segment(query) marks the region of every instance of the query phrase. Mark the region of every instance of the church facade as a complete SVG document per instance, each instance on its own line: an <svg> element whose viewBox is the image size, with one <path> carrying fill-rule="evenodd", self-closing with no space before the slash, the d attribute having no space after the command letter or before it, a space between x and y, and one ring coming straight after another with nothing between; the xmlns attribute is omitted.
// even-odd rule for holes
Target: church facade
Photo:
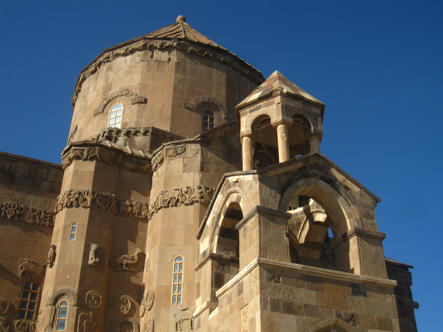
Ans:
<svg viewBox="0 0 443 332"><path fill-rule="evenodd" d="M81 72L76 84L72 101L73 115L68 141L60 165L0 152L0 331L129 331L133 332L174 331L416 331L414 311L419 305L412 300L410 266L384 257L382 242L386 235L378 230L374 209L380 199L321 153L325 105L287 79L278 70L265 80L257 69L196 31L180 15L176 22L164 28L105 50Z"/></svg>

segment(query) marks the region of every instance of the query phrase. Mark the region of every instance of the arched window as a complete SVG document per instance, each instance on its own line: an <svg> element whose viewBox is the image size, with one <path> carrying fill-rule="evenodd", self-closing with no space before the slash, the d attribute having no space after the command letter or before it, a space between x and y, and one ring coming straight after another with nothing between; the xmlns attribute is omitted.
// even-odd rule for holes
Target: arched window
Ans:
<svg viewBox="0 0 443 332"><path fill-rule="evenodd" d="M122 104L115 104L117 105L113 106L110 113L109 122L108 126L111 127L117 128L121 128L122 116L123 108Z"/></svg>
<svg viewBox="0 0 443 332"><path fill-rule="evenodd" d="M58 309L57 316L56 327L56 331L65 331L66 329L67 318L68 312L68 308L69 306L67 301L62 301L58 306L57 311Z"/></svg>
<svg viewBox="0 0 443 332"><path fill-rule="evenodd" d="M172 296L172 304L173 306L177 306L182 304L183 279L183 258L182 256L178 256L174 259L173 268L173 275Z"/></svg>
<svg viewBox="0 0 443 332"><path fill-rule="evenodd" d="M74 222L71 224L70 235L69 240L71 241L75 241L76 237L77 229L77 224L78 223Z"/></svg>
<svg viewBox="0 0 443 332"><path fill-rule="evenodd" d="M18 318L22 319L31 320L35 320L38 307L39 300L40 294L40 285L37 283L29 281L24 281L21 297L20 307L19 312Z"/></svg>
<svg viewBox="0 0 443 332"><path fill-rule="evenodd" d="M203 131L206 131L214 128L215 126L215 116L213 112L208 110L205 110L203 114Z"/></svg>

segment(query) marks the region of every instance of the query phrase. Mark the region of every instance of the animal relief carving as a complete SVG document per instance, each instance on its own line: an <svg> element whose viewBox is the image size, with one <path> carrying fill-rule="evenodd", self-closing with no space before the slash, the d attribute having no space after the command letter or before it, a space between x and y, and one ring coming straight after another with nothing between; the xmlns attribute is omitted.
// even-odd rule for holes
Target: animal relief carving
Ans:
<svg viewBox="0 0 443 332"><path fill-rule="evenodd" d="M46 269L46 265L45 263L34 260L27 259L20 265L19 270L19 277L23 279L34 280L39 279L43 280L45 276Z"/></svg>
<svg viewBox="0 0 443 332"><path fill-rule="evenodd" d="M193 311L188 308L184 308L178 312L174 315L175 321L175 331L184 331L186 332L193 331Z"/></svg>
<svg viewBox="0 0 443 332"><path fill-rule="evenodd" d="M135 255L123 255L118 258L111 260L110 259L109 265L113 267L117 267L120 265L122 265L123 270L129 270L128 265L133 265L137 263L141 254L143 254L143 251L139 249L138 248L134 254Z"/></svg>
<svg viewBox="0 0 443 332"><path fill-rule="evenodd" d="M99 248L98 244L91 243L90 248L89 258L88 265L91 266L95 266L98 264L99 260Z"/></svg>
<svg viewBox="0 0 443 332"><path fill-rule="evenodd" d="M47 261L47 267L48 265L51 269L52 268L56 257L56 246L53 244L51 244L50 247L48 254Z"/></svg>

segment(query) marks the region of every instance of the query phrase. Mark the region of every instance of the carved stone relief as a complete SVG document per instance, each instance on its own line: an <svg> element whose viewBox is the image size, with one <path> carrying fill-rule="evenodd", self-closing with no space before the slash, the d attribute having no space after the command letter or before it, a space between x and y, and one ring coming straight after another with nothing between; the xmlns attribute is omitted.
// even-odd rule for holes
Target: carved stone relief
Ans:
<svg viewBox="0 0 443 332"><path fill-rule="evenodd" d="M4 316L0 316L0 332L9 332L10 330L10 325L6 317Z"/></svg>
<svg viewBox="0 0 443 332"><path fill-rule="evenodd" d="M90 250L88 264L90 266L95 266L98 264L99 260L99 248L98 244L92 243L90 245Z"/></svg>
<svg viewBox="0 0 443 332"><path fill-rule="evenodd" d="M129 270L128 265L133 265L137 263L140 255L144 254L144 252L140 249L136 249L136 252L132 255L123 255L115 259L111 259L108 264L112 267L117 267L121 265L123 270Z"/></svg>
<svg viewBox="0 0 443 332"><path fill-rule="evenodd" d="M93 311L88 311L90 312L86 312L80 313L78 320L78 331L81 332L92 332L96 331L97 327L97 323L95 315Z"/></svg>
<svg viewBox="0 0 443 332"><path fill-rule="evenodd" d="M175 206L186 205L191 205L197 203L205 203L209 204L213 196L215 189L208 187L199 185L194 187L188 186L180 189L164 190L158 195L150 206L147 202L139 201L128 201L122 202L113 194L109 193L97 192L93 189L79 190L67 190L58 198L57 213L66 208L95 208L110 211L113 215L117 214L123 216L149 219L161 209Z"/></svg>
<svg viewBox="0 0 443 332"><path fill-rule="evenodd" d="M154 303L155 297L155 291L152 289L148 291L146 295L146 310L149 311L152 309Z"/></svg>
<svg viewBox="0 0 443 332"><path fill-rule="evenodd" d="M131 298L127 295L115 295L110 298L109 303L111 310L116 314L124 315L128 314L131 309L132 306L131 301L132 303Z"/></svg>
<svg viewBox="0 0 443 332"><path fill-rule="evenodd" d="M85 303L86 303L88 307L95 309L100 307L102 301L102 297L101 296L98 292L94 291L90 291L86 293Z"/></svg>
<svg viewBox="0 0 443 332"><path fill-rule="evenodd" d="M133 319L128 319L130 320L125 320L119 323L117 327L117 332L139 332L139 326L137 322Z"/></svg>
<svg viewBox="0 0 443 332"><path fill-rule="evenodd" d="M16 331L19 332L35 332L36 330L36 326L34 322L30 322L25 320L19 320L15 322Z"/></svg>
<svg viewBox="0 0 443 332"><path fill-rule="evenodd" d="M131 104L136 104L145 103L147 102L147 98L140 96L139 96L134 92L128 89L122 89L111 94L103 100L99 107L94 111L94 116L95 116L104 112L104 110L109 102L110 102L114 99L122 96L127 97L129 97L131 101Z"/></svg>
<svg viewBox="0 0 443 332"><path fill-rule="evenodd" d="M388 278L391 279L396 280L400 283L410 286L412 285L412 275L407 268L403 268L399 266L388 264L386 265L387 269Z"/></svg>
<svg viewBox="0 0 443 332"><path fill-rule="evenodd" d="M78 78L72 99L72 105L74 107L82 87L82 85L87 78L97 72L103 64L110 62L119 57L127 56L136 52L147 50L151 52L151 58L154 58L155 51L164 51L170 53L175 49L178 49L189 54L200 57L206 57L230 66L231 68L247 77L258 85L263 82L263 77L251 67L247 69L248 66L241 62L242 61L235 56L230 54L220 54L219 52L200 46L199 48L195 43L191 46L186 42L174 41L141 40L130 45L126 45L114 50L110 50L99 57L83 70L79 78Z"/></svg>
<svg viewBox="0 0 443 332"><path fill-rule="evenodd" d="M189 308L184 308L178 312L174 315L175 323L175 331L184 331L186 332L193 331L193 312L194 311Z"/></svg>
<svg viewBox="0 0 443 332"><path fill-rule="evenodd" d="M46 268L46 264L42 262L37 261L35 260L27 259L20 265L19 270L19 277L23 279L33 280L37 280L38 279L43 280L45 276Z"/></svg>
<svg viewBox="0 0 443 332"><path fill-rule="evenodd" d="M190 109L195 110L200 103L204 103L205 102L210 103L215 105L219 108L223 115L224 120L225 118L226 120L228 116L226 107L219 101L215 98L208 96L200 96L196 98L191 102L189 102L183 101L182 105L186 108Z"/></svg>
<svg viewBox="0 0 443 332"><path fill-rule="evenodd" d="M43 210L21 205L17 203L11 202L0 202L0 217L14 220L25 223L33 224L41 226L48 226L52 227L54 224L54 213L50 211Z"/></svg>
<svg viewBox="0 0 443 332"><path fill-rule="evenodd" d="M52 268L56 257L56 246L53 244L51 244L50 247L47 258L47 266L50 266L48 267Z"/></svg>
<svg viewBox="0 0 443 332"><path fill-rule="evenodd" d="M9 308L9 301L4 298L5 297L0 297L0 315L2 315L6 314Z"/></svg>
<svg viewBox="0 0 443 332"><path fill-rule="evenodd" d="M160 151L153 157L151 162L152 164L152 170L155 171L163 164L165 158L173 158L184 153L186 150L186 145L181 145L179 146L174 146L166 147Z"/></svg>

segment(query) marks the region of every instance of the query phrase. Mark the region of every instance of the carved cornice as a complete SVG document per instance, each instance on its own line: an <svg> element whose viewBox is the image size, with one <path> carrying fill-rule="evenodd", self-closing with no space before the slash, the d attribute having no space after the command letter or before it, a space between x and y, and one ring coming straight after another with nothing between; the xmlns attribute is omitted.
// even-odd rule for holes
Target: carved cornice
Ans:
<svg viewBox="0 0 443 332"><path fill-rule="evenodd" d="M182 105L186 108L194 110L196 109L198 105L205 102L214 104L215 105L219 108L223 115L223 118L226 119L228 118L227 110L225 106L219 101L215 98L208 96L200 96L189 102L183 101Z"/></svg>
<svg viewBox="0 0 443 332"><path fill-rule="evenodd" d="M189 186L179 189L165 190L158 194L153 203L149 205L148 202L140 201L132 201L128 200L124 201L119 200L114 194L108 193L98 192L93 189L77 190L67 190L58 198L57 213L67 208L93 208L102 210L106 210L115 215L145 219L150 220L154 214L158 213L159 210L170 207L184 205L191 205L197 203L209 203L213 196L215 189L199 185L194 187Z"/></svg>
<svg viewBox="0 0 443 332"><path fill-rule="evenodd" d="M133 40L106 50L101 54L82 71L77 81L72 99L72 106L74 107L83 84L88 77L94 74L99 70L101 66L119 57L125 57L141 51L151 52L150 57L152 60L155 51L165 51L169 53L176 49L188 54L204 58L209 58L213 60L227 65L236 71L247 77L256 84L259 85L265 80L260 72L240 58L228 51L224 51L220 49L215 49L211 47L206 47L200 44L187 41L176 41L146 40L141 40Z"/></svg>
<svg viewBox="0 0 443 332"><path fill-rule="evenodd" d="M62 166L64 169L70 165L74 160L80 160L84 161L91 160L96 160L104 162L111 165L118 165L119 167L144 172L151 172L151 163L146 154L139 150L135 151L128 148L122 147L108 143L108 147L97 146L97 142L82 142L77 145L72 145L66 148L62 156ZM133 152L133 156L129 154Z"/></svg>
<svg viewBox="0 0 443 332"><path fill-rule="evenodd" d="M104 99L100 105L94 112L94 116L96 116L99 114L103 113L108 103L115 99L119 97L126 97L130 98L131 102L131 104L138 104L145 103L147 102L147 98L138 95L134 92L128 89L123 89L112 93Z"/></svg>
<svg viewBox="0 0 443 332"><path fill-rule="evenodd" d="M182 144L184 145L174 145L165 147L158 152L152 159L151 161L153 173L154 172L163 164L165 158L173 158L184 153L186 150L186 145Z"/></svg>
<svg viewBox="0 0 443 332"><path fill-rule="evenodd" d="M52 227L54 224L54 212L35 208L27 206L23 206L17 203L13 202L4 202L0 201L0 217L14 220L20 222L41 226Z"/></svg>

